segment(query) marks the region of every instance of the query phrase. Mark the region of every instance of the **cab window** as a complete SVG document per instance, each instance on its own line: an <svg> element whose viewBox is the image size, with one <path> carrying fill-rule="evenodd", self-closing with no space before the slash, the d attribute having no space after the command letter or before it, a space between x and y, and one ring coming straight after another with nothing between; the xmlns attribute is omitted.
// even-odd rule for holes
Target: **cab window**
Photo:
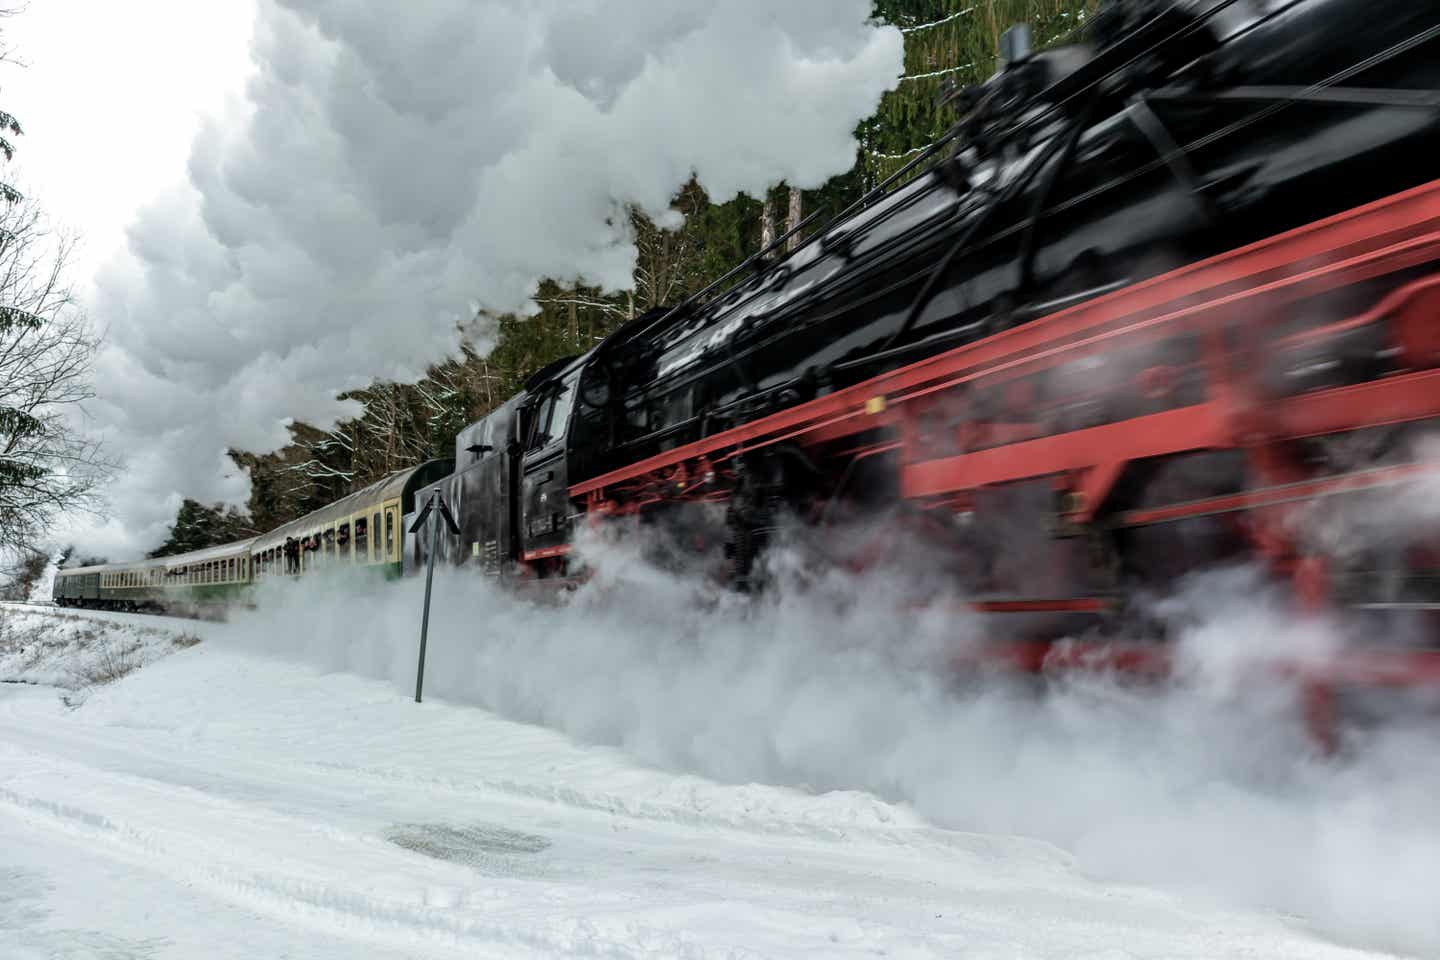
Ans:
<svg viewBox="0 0 1440 960"><path fill-rule="evenodd" d="M579 373L578 369L543 396L536 406L530 425L530 434L526 446L528 450L537 450L563 438L567 429L574 398L576 380Z"/></svg>

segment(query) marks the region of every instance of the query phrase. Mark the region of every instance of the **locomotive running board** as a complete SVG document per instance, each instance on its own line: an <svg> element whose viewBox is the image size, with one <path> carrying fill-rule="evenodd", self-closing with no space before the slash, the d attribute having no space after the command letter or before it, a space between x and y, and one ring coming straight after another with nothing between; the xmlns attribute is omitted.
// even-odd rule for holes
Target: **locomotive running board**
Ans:
<svg viewBox="0 0 1440 960"><path fill-rule="evenodd" d="M1155 508L1126 511L1107 518L1107 524L1119 527L1135 527L1236 512L1311 500L1366 490L1397 486L1440 474L1440 461L1426 461L1259 488L1238 493L1183 502Z"/></svg>

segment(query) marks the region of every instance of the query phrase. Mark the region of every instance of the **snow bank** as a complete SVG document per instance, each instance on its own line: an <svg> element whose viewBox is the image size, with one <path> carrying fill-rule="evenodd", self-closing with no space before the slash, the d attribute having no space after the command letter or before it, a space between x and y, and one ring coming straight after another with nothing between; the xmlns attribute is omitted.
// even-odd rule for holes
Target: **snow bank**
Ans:
<svg viewBox="0 0 1440 960"><path fill-rule="evenodd" d="M203 624L207 643L97 690L81 710L65 710L37 687L0 687L0 841L8 869L0 872L0 938L21 956L330 957L602 957L656 960L746 957L1200 960L1283 957L1299 960L1361 960L1366 954L1328 944L1289 921L1141 888L1098 883L1078 873L1072 858L1048 843L927 828L913 817L881 827L852 814L890 805L862 794L813 796L786 787L726 784L644 767L618 749L583 745L558 732L470 707L429 701L419 706L387 683L225 648L226 625Z"/></svg>
<svg viewBox="0 0 1440 960"><path fill-rule="evenodd" d="M1292 913L1339 939L1422 954L1440 949L1440 892L1426 879L1440 860L1440 824L1432 803L1440 784L1440 758L1420 733L1400 728L1371 736L1344 764L1316 759L1289 693L1243 684L1241 667L1259 650L1323 651L1336 641L1326 624L1294 622L1287 608L1241 570L1200 577L1156 610L1178 626L1189 682L1165 693L1096 678L1066 682L1043 698L1002 679L957 692L941 670L946 652L984 636L986 622L911 600L913 579L898 572L857 577L781 562L777 588L752 602L656 570L623 549L590 545L597 578L558 609L525 603L464 575L437 574L426 689L429 694L562 731L582 742L616 747L658 768L730 782L781 784L819 795L873 798L846 808L863 818L922 819L948 829L1038 837L1062 845L1095 877L1160 884ZM259 611L237 618L220 643L386 680L398 691L412 691L421 585L406 582L381 591L272 584Z"/></svg>
<svg viewBox="0 0 1440 960"><path fill-rule="evenodd" d="M11 606L0 609L0 682L35 684L54 687L73 692L119 680L145 665L199 641L193 632L168 626L154 626L94 619L93 615L24 610Z"/></svg>

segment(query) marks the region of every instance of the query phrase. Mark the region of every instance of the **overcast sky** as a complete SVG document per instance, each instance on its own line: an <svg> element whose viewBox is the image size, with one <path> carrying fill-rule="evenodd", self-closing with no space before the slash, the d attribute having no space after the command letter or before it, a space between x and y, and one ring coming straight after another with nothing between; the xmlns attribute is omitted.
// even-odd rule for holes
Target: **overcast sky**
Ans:
<svg viewBox="0 0 1440 960"><path fill-rule="evenodd" d="M124 230L142 203L183 179L191 144L203 114L215 112L228 96L237 97L250 70L249 47L256 12L252 0L136 0L124 3L101 0L29 0L23 12L2 22L6 44L25 66L0 68L0 107L18 116L25 130L14 165L27 189L43 198L51 215L83 233L82 259L75 278L87 284L99 264L114 256L124 244Z"/></svg>
<svg viewBox="0 0 1440 960"><path fill-rule="evenodd" d="M30 10L6 24L7 40L31 66L0 73L2 103L25 122L22 180L87 241L76 279L107 341L98 362L94 423L127 465L109 490L113 516L104 524L80 520L59 535L118 560L159 543L182 497L244 502L249 482L223 455L227 446L267 450L284 442L287 416L327 425L350 411L334 397L377 376L410 379L456 346L456 329L481 307L523 309L539 277L578 278L616 290L629 285L634 252L617 211L632 203L658 216L692 173L718 200L783 181L810 187L849 167L855 152L850 132L902 72L900 32L866 23L870 0L421 0L399 5L373 0L33 0Z"/></svg>

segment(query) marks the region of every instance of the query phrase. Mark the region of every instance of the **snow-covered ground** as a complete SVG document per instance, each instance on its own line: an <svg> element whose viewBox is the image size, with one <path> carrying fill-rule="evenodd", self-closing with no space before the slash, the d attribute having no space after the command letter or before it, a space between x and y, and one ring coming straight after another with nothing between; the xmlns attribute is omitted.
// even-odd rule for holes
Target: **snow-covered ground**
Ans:
<svg viewBox="0 0 1440 960"><path fill-rule="evenodd" d="M1337 770L1304 758L1266 768L1253 750L1223 764L1212 756L1235 732L1186 729L1215 715L1092 690L1059 696L1027 722L1009 697L960 698L916 671L933 619L890 625L921 645L898 657L876 655L881 623L813 596L756 610L709 606L633 570L644 601L615 604L602 583L562 610L535 608L448 578L438 582L426 703L412 702L416 584L316 598L282 591L228 625L103 613L90 626L29 608L0 609L8 631L29 649L0 653L0 677L74 686L79 664L105 643L133 646L144 668L83 691L0 683L0 953L7 957L447 957L451 956L1160 958L1428 956L1440 945L1432 764L1411 763L1418 782L1367 784L1388 754ZM1251 739L1294 748L1288 732Z"/></svg>

